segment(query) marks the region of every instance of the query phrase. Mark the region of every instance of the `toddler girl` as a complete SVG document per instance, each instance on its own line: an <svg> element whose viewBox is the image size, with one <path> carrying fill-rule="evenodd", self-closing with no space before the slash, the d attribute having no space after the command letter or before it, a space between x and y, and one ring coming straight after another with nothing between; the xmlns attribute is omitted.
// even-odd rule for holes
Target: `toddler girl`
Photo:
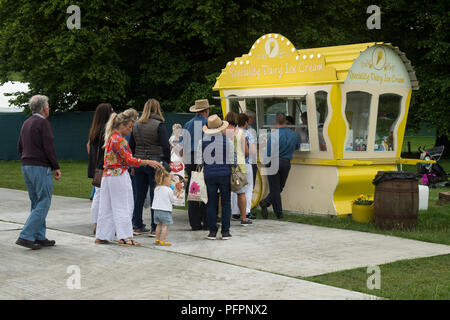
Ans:
<svg viewBox="0 0 450 320"><path fill-rule="evenodd" d="M154 195L152 204L152 208L154 211L154 220L157 225L156 232L156 239L155 244L158 245L170 246L172 244L168 241L166 241L166 237L169 224L173 224L172 213L172 205L175 201L175 197L173 192L172 175L163 168L159 168L155 174L156 187L154 190Z"/></svg>

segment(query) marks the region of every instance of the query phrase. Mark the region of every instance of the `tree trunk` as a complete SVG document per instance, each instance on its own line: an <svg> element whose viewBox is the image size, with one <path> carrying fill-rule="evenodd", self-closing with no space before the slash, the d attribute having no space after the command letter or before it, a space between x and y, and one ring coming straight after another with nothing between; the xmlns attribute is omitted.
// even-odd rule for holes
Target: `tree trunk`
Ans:
<svg viewBox="0 0 450 320"><path fill-rule="evenodd" d="M436 135L436 137L435 146L439 146L444 145L444 152L442 156L444 158L450 158L450 142L448 138L448 135L441 135L439 134L439 130L437 130Z"/></svg>

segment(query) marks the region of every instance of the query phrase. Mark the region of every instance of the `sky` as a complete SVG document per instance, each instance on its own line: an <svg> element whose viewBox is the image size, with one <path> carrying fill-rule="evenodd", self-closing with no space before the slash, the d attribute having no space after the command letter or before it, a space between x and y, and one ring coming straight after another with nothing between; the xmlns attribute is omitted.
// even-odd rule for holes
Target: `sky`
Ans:
<svg viewBox="0 0 450 320"><path fill-rule="evenodd" d="M17 82L7 82L0 86L0 112L20 112L24 109L13 106L11 106L9 102L10 99L14 98L14 96L6 96L3 94L7 93L11 93L21 91L28 91L28 85L27 83Z"/></svg>

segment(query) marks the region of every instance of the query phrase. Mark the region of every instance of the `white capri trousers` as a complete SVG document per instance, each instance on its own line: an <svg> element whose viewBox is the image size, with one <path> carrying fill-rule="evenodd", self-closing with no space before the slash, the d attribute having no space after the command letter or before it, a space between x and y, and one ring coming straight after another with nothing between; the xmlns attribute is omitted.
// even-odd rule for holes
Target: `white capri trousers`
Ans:
<svg viewBox="0 0 450 320"><path fill-rule="evenodd" d="M245 193L247 205L246 206L246 214L250 213L252 201L253 191L253 176L252 165L250 164L245 164L246 168L246 178L248 182L248 184L243 187L243 188L236 192L232 192L231 195L231 202L232 214L235 215L240 215L240 212L238 207L237 198L237 194L240 193Z"/></svg>
<svg viewBox="0 0 450 320"><path fill-rule="evenodd" d="M134 201L131 180L128 171L125 171L121 176L111 176L103 177L102 179L100 191L100 201L98 217L97 221L96 238L103 240L114 240L114 235L116 235L119 240L133 237L132 217L134 206Z"/></svg>
<svg viewBox="0 0 450 320"><path fill-rule="evenodd" d="M101 189L97 187L94 187L95 189L94 197L92 201L91 212L91 222L93 223L97 223L99 210L100 202L100 195Z"/></svg>

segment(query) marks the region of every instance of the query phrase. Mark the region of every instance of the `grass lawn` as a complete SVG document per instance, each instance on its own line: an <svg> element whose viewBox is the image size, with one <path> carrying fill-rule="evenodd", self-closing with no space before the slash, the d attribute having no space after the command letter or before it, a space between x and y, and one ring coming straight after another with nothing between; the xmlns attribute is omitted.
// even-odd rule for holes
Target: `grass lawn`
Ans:
<svg viewBox="0 0 450 320"><path fill-rule="evenodd" d="M368 223L361 223L353 221L350 216L342 218L307 215L284 213L283 221L294 222L336 228L345 229L389 235L430 242L450 245L450 204L439 206L436 205L439 192L450 191L450 187L438 187L430 190L428 210L419 211L418 220L416 229L412 231L392 230L381 230L377 228L374 222ZM439 162L447 172L450 172L450 159L443 159ZM403 166L403 171L416 171L416 166ZM262 218L259 209L255 209L258 218ZM275 216L269 212L269 219L275 219Z"/></svg>
<svg viewBox="0 0 450 320"><path fill-rule="evenodd" d="M411 152L414 153L418 153L418 148L421 147L425 147L425 149L431 148L434 146L436 138L434 137L426 137L428 136L420 137L414 137L416 136L409 137L405 136L404 139L402 148L402 152L408 152L408 142L410 142L411 148Z"/></svg>
<svg viewBox="0 0 450 320"><path fill-rule="evenodd" d="M61 180L58 181L54 180L54 195L56 195L89 199L92 189L92 179L87 177L87 161L59 161L60 167L62 174ZM0 175L0 188L7 188L27 191L21 170L21 161L0 161L0 169L3 175Z"/></svg>
<svg viewBox="0 0 450 320"><path fill-rule="evenodd" d="M406 300L446 300L450 299L450 255L443 255L433 257L398 261L379 266L381 271L380 276L380 289L373 289L371 290L367 288L367 280L373 273L367 273L367 268L359 268L316 276L302 279L351 290L365 293L389 299Z"/></svg>

